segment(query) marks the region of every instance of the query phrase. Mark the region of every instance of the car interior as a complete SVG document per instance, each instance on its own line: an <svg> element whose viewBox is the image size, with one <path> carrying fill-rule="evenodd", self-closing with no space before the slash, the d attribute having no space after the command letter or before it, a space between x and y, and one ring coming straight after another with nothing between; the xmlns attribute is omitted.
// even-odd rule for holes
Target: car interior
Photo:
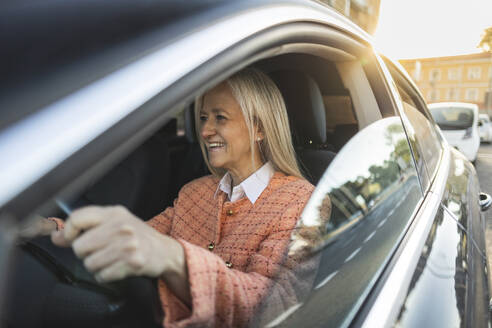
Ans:
<svg viewBox="0 0 492 328"><path fill-rule="evenodd" d="M361 129L382 116L361 63L349 54L329 47L311 48L300 45L286 46L283 54L257 61L253 66L269 75L277 85L285 99L295 148L302 171L310 182L316 185L330 163L343 146ZM106 312L110 310L112 316L121 316L125 308L122 294L116 284L99 285L74 256L71 249L61 249L51 245L49 238L43 237L24 242L18 248L5 321L5 327L68 326L74 327L85 326L96 318L102 326L113 323ZM66 207L73 208L91 204L105 205L122 204L143 220L148 220L172 204L182 186L196 178L209 174L197 140L192 103L187 103L168 122L130 154L76 197L58 198L58 211L41 214L65 218ZM146 323L149 327L158 322L159 310L151 306L152 310L142 310L141 315L153 318ZM140 293L152 293L151 288L144 289L137 287ZM128 312L119 322L131 322ZM149 302L159 303L154 287L154 296ZM25 315L25 308L30 308L30 316Z"/></svg>

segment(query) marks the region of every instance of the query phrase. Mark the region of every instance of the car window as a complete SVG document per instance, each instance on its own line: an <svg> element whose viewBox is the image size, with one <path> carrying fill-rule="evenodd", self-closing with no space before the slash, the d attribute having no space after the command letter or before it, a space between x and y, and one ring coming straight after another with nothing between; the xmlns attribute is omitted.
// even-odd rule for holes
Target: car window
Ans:
<svg viewBox="0 0 492 328"><path fill-rule="evenodd" d="M284 97L294 138L294 146L301 164L317 178L309 180L317 187L303 212L302 217L293 236L289 254L301 253L306 261L301 262L299 273L313 285L307 295L299 293L298 303L275 317L267 326L272 328L282 323L292 327L345 326L350 323L402 238L423 196L410 146L400 117L387 114L389 108L382 108L374 75L379 71L372 66L376 62L368 57L363 60L330 61L319 57L303 55L283 55L259 64L273 77ZM309 273L303 267L310 265L314 259L317 269ZM325 133L327 138L321 138L313 131ZM305 92L305 85L301 81L311 86L309 92Z"/></svg>
<svg viewBox="0 0 492 328"><path fill-rule="evenodd" d="M442 106L444 107L432 107L430 110L433 117L436 122L442 130L460 130L465 129L472 126L474 114L472 108L460 107Z"/></svg>
<svg viewBox="0 0 492 328"><path fill-rule="evenodd" d="M435 174L442 152L442 146L440 136L436 129L434 122L425 105L421 98L402 74L390 63L386 61L392 77L397 87L399 96L403 105L402 119L412 146L413 153L419 169L421 180L424 190L428 188L432 179ZM426 174L423 171L425 166Z"/></svg>
<svg viewBox="0 0 492 328"><path fill-rule="evenodd" d="M422 198L422 194L407 138L401 120L394 116L379 120L358 132L341 150L324 173L302 215L299 225L299 231L307 231L311 233L300 233L293 236L292 248L307 250L319 258L319 265L311 292L308 298L290 318L289 326L345 326L350 322L401 239L417 207Z"/></svg>

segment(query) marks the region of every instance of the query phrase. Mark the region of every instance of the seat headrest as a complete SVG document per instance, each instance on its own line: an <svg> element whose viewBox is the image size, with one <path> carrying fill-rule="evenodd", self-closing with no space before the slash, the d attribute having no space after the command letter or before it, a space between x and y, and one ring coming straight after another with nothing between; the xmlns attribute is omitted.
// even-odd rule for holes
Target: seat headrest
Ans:
<svg viewBox="0 0 492 328"><path fill-rule="evenodd" d="M185 136L189 143L197 143L198 141L196 133L195 123L194 108L194 103L192 103L185 109L184 128L185 132Z"/></svg>
<svg viewBox="0 0 492 328"><path fill-rule="evenodd" d="M296 146L315 145L320 145L326 143L326 115L322 96L319 88L315 80L308 75L302 72L290 70L283 70L274 72L269 74L280 90L284 99L289 117L289 120L293 136L293 141Z"/></svg>

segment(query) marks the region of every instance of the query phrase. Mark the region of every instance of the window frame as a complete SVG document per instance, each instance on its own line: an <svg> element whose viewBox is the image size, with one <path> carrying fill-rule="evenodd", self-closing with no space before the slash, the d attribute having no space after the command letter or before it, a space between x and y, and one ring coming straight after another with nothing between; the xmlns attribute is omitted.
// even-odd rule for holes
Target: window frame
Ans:
<svg viewBox="0 0 492 328"><path fill-rule="evenodd" d="M467 88L465 91L465 99L466 101L470 101L477 102L479 98L479 92L478 88ZM471 96L472 95L474 96Z"/></svg>
<svg viewBox="0 0 492 328"><path fill-rule="evenodd" d="M446 99L450 101L458 101L459 97L459 89L452 87L446 90Z"/></svg>
<svg viewBox="0 0 492 328"><path fill-rule="evenodd" d="M459 80L460 78L461 69L459 68L449 68L448 71L448 80L453 81Z"/></svg>
<svg viewBox="0 0 492 328"><path fill-rule="evenodd" d="M440 99L440 90L436 89L432 89L428 91L428 98L430 102L438 102Z"/></svg>
<svg viewBox="0 0 492 328"><path fill-rule="evenodd" d="M439 68L432 68L429 72L429 81L432 82L437 82L441 80L441 69Z"/></svg>
<svg viewBox="0 0 492 328"><path fill-rule="evenodd" d="M398 100L396 100L398 111L398 115L402 118L404 126L407 131L407 139L408 137L408 129L407 125L411 124L403 108L403 104L400 97L396 83L390 71L392 69L398 74L403 83L405 88L409 90L414 96L410 95L414 103L418 106L417 110L419 110L426 118L430 122L430 126L434 131L440 146L441 154L433 170L429 169L427 162L424 157L425 168L422 170L419 168L415 159L415 151L411 144L412 153L417 171L421 180L422 187L424 192L427 192L431 186L437 174L439 167L441 164L444 150L442 134L440 133L436 123L433 118L419 90L404 71L386 57L383 57L383 64L388 66L388 70L387 74L389 79L395 87L393 90L392 96Z"/></svg>
<svg viewBox="0 0 492 328"><path fill-rule="evenodd" d="M467 74L468 80L480 80L482 75L482 70L480 66L471 66L473 67L469 67L468 70Z"/></svg>

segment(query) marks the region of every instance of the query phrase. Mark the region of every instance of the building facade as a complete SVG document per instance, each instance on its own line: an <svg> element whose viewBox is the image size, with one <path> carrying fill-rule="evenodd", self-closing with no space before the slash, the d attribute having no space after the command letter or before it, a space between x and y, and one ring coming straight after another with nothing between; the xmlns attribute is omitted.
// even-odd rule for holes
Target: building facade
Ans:
<svg viewBox="0 0 492 328"><path fill-rule="evenodd" d="M481 111L486 113L492 115L492 52L484 52L475 54L441 57L423 58L399 61L413 79L419 88L425 99L428 103L454 101L474 103L478 105Z"/></svg>
<svg viewBox="0 0 492 328"><path fill-rule="evenodd" d="M330 6L349 18L353 21L368 33L373 34L377 26L378 19L379 15L380 4L380 0L317 0L317 1Z"/></svg>

